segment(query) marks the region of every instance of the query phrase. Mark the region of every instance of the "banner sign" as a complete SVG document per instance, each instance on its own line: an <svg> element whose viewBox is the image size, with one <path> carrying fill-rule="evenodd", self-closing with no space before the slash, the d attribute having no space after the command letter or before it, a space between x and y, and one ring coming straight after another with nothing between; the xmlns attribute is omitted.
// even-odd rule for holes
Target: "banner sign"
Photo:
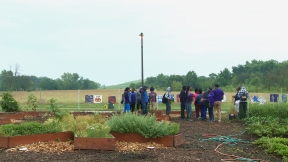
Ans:
<svg viewBox="0 0 288 162"><path fill-rule="evenodd" d="M102 95L94 95L94 103L102 103Z"/></svg>
<svg viewBox="0 0 288 162"><path fill-rule="evenodd" d="M93 95L85 95L85 103L93 103Z"/></svg>
<svg viewBox="0 0 288 162"><path fill-rule="evenodd" d="M278 102L279 98L279 94L270 94L270 102Z"/></svg>
<svg viewBox="0 0 288 162"><path fill-rule="evenodd" d="M282 94L282 102L285 102L286 104L287 100L287 95L286 94Z"/></svg>
<svg viewBox="0 0 288 162"><path fill-rule="evenodd" d="M108 103L111 104L116 104L116 96L109 96L108 99Z"/></svg>

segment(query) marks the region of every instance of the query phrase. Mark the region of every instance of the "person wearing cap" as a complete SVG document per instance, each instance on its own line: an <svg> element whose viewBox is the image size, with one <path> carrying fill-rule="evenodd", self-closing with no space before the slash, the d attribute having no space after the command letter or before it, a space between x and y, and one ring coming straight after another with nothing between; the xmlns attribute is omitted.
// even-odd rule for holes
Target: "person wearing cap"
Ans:
<svg viewBox="0 0 288 162"><path fill-rule="evenodd" d="M140 107L141 111L142 109L142 103L141 99L142 87L140 87L137 92L136 97L137 101L137 105L136 106L138 112Z"/></svg>
<svg viewBox="0 0 288 162"><path fill-rule="evenodd" d="M149 97L150 106L150 110L156 111L157 110L157 106L156 108L157 105L156 104L157 98L156 100L157 95L154 90L156 90L152 87L151 86L150 91L148 98Z"/></svg>
<svg viewBox="0 0 288 162"><path fill-rule="evenodd" d="M149 112L147 112L148 110L148 99L147 86L143 86L141 95L142 107L142 114L145 115Z"/></svg>
<svg viewBox="0 0 288 162"><path fill-rule="evenodd" d="M181 118L184 119L185 117L185 108L186 94L185 95L186 86L182 86L182 89L179 96L180 100L180 106L181 114Z"/></svg>
<svg viewBox="0 0 288 162"><path fill-rule="evenodd" d="M217 113L218 122L221 122L221 102L223 98L224 94L223 90L220 89L218 84L215 84L214 86L214 90L211 91L214 93L214 112L215 116L217 111Z"/></svg>

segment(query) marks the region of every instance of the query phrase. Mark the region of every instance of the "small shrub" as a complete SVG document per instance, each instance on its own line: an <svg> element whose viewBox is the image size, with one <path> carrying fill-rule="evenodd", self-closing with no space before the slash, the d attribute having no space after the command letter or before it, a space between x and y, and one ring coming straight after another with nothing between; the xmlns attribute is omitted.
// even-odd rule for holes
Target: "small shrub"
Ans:
<svg viewBox="0 0 288 162"><path fill-rule="evenodd" d="M60 126L62 127L63 131L73 131L77 136L78 137L87 137L102 138L111 137L110 132L111 129L105 123L106 120L99 114L94 114L96 115L87 116L89 115L82 116L78 116L74 117L73 115L67 115L63 117L60 121Z"/></svg>
<svg viewBox="0 0 288 162"><path fill-rule="evenodd" d="M37 98L34 94L30 94L28 97L27 104L27 106L33 110L34 111L36 111L37 106L38 108L39 103Z"/></svg>
<svg viewBox="0 0 288 162"><path fill-rule="evenodd" d="M153 115L148 115L146 116L140 115L136 113L124 113L126 114L118 115L113 115L111 119L107 121L108 126L111 128L111 132L130 133L135 133L143 135L146 138L153 138L162 137L168 135L174 135L178 133L179 133L180 128L180 124L176 123L173 123L169 124L163 121L161 122L157 122L155 116Z"/></svg>
<svg viewBox="0 0 288 162"><path fill-rule="evenodd" d="M10 93L4 93L1 95L2 99L0 102L0 104L2 108L3 111L6 112L15 112L20 111L20 107L18 102L16 101Z"/></svg>

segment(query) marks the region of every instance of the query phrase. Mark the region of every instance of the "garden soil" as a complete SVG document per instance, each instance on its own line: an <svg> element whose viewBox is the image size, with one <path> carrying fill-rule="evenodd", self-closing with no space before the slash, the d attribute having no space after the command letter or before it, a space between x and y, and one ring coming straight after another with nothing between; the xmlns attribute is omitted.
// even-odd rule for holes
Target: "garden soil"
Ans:
<svg viewBox="0 0 288 162"><path fill-rule="evenodd" d="M174 117L170 120L181 124L181 131L184 135L184 144L175 148L164 149L148 149L144 151L129 152L109 151L81 150L77 150L70 152L55 153L33 152L22 152L18 151L8 152L4 149L0 150L0 162L27 161L59 161L80 162L84 161L115 162L122 162L137 161L142 162L146 161L153 162L180 162L185 161L194 162L220 162L225 160L223 159L232 159L229 161L235 161L235 156L239 157L269 161L274 162L282 162L281 158L272 154L266 154L264 150L253 144L251 142L257 139L257 137L246 133L241 134L245 129L244 123L236 120L230 121L224 121L220 123L216 122L212 123L201 120L193 119L193 122L184 120L177 117ZM242 140L235 145L223 144L220 142L213 140L206 140L210 137L216 137L212 135L228 136ZM248 141L251 143L242 143L242 141ZM236 155L234 156L228 156L229 155ZM231 136L236 135L238 136Z"/></svg>

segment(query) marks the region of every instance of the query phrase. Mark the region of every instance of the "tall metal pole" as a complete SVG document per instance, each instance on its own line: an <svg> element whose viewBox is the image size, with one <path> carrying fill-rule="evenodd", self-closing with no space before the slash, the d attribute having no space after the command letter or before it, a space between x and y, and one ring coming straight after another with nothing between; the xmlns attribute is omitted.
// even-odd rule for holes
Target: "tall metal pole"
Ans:
<svg viewBox="0 0 288 162"><path fill-rule="evenodd" d="M42 92L40 87L40 111L42 111Z"/></svg>
<svg viewBox="0 0 288 162"><path fill-rule="evenodd" d="M143 33L140 34L141 40L141 72L142 76L141 74L141 78L142 88L144 85L144 78L143 63Z"/></svg>

